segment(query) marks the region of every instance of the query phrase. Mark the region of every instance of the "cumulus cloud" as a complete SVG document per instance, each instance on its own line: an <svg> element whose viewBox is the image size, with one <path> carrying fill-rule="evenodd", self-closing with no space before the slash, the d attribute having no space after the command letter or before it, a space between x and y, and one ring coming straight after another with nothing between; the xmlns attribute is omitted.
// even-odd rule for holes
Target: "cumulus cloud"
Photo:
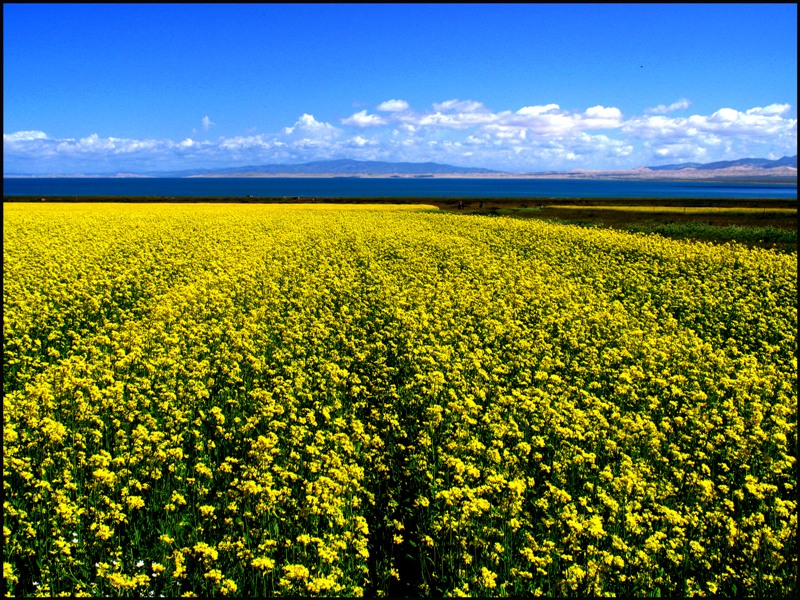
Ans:
<svg viewBox="0 0 800 600"><path fill-rule="evenodd" d="M671 138L700 137L711 134L718 135L734 135L752 138L770 137L794 133L796 146L796 132L797 120L785 118L781 115L789 109L783 109L784 105L772 105L766 109L758 107L743 112L727 107L721 108L710 115L695 115L685 118L676 118L660 116L631 117L624 125L622 129L625 133L644 138Z"/></svg>
<svg viewBox="0 0 800 600"><path fill-rule="evenodd" d="M748 115L754 114L767 115L780 115L784 114L790 110L791 106L788 104L772 104L766 107L755 107L747 110L746 113Z"/></svg>
<svg viewBox="0 0 800 600"><path fill-rule="evenodd" d="M501 115L502 119L495 129L499 131L511 127L521 128L537 136L559 136L579 131L580 115L563 111L556 105L549 105L545 107L526 107L513 114Z"/></svg>
<svg viewBox="0 0 800 600"><path fill-rule="evenodd" d="M453 99L431 105L430 111L415 111L403 100L390 99L378 105L379 115L363 110L343 120L340 128L304 112L294 124L271 134L230 136L211 141L125 138L93 134L75 138L55 138L38 129L4 133L4 169L8 172L81 172L157 170L305 161L347 157L367 159L446 162L521 171L572 169L632 168L662 161L692 161L705 162L750 156L779 156L797 153L797 118L790 118L791 105L778 103L746 109L723 107L709 113L678 117L668 114L684 102L646 110L640 115L626 116L615 106L593 105L578 109L566 109L555 103L532 104L498 112L477 101Z"/></svg>
<svg viewBox="0 0 800 600"><path fill-rule="evenodd" d="M20 131L10 134L4 134L3 136L4 142L9 142L9 143L48 139L48 135L41 131Z"/></svg>
<svg viewBox="0 0 800 600"><path fill-rule="evenodd" d="M463 113L469 113L479 111L485 111L486 107L481 103L476 101L452 99L441 103L434 103L433 106L434 110L438 112L445 111L457 111Z"/></svg>
<svg viewBox="0 0 800 600"><path fill-rule="evenodd" d="M560 106L557 104L549 104L542 106L532 106L524 107L515 112L516 114L524 116L537 116L545 114L557 114L561 112Z"/></svg>
<svg viewBox="0 0 800 600"><path fill-rule="evenodd" d="M330 138L338 136L340 132L336 127L328 123L317 121L312 115L304 113L293 126L284 128L282 132L285 136L300 135L315 137Z"/></svg>
<svg viewBox="0 0 800 600"><path fill-rule="evenodd" d="M633 140L642 140L644 147L652 152L651 156L699 162L732 159L748 156L758 157L771 154L788 155L797 154L797 120L782 116L791 108L787 105L774 104L767 107L756 107L743 111L727 107L721 108L709 115L695 115L685 118L676 118L661 116L647 116L630 118L621 130Z"/></svg>
<svg viewBox="0 0 800 600"><path fill-rule="evenodd" d="M169 140L141 140L111 137L101 137L95 133L76 140L71 138L57 139L48 137L36 139L46 140L49 149L59 154L74 155L127 155L168 149L177 145Z"/></svg>
<svg viewBox="0 0 800 600"><path fill-rule="evenodd" d="M739 112L733 109L729 108L722 108L712 114L708 121L715 123L728 123L735 122L739 117Z"/></svg>
<svg viewBox="0 0 800 600"><path fill-rule="evenodd" d="M409 104L404 100L400 100L392 99L387 101L383 102L377 106L377 110L385 112L397 112L406 110L409 108Z"/></svg>
<svg viewBox="0 0 800 600"><path fill-rule="evenodd" d="M620 127L622 123L622 113L617 107L606 107L598 105L587 109L583 113L581 121L578 125L580 129L610 129Z"/></svg>
<svg viewBox="0 0 800 600"><path fill-rule="evenodd" d="M709 162L712 160L708 148L688 143L673 143L672 142L655 145L646 142L646 147L651 150L655 158L670 162Z"/></svg>
<svg viewBox="0 0 800 600"><path fill-rule="evenodd" d="M374 139L368 139L358 135L346 140L345 145L354 148L362 148L366 146L378 146L379 142Z"/></svg>
<svg viewBox="0 0 800 600"><path fill-rule="evenodd" d="M681 99L667 106L662 104L645 110L645 114L667 114L679 110L686 109L691 105L690 101L682 97Z"/></svg>
<svg viewBox="0 0 800 600"><path fill-rule="evenodd" d="M196 154L203 150L203 145L190 139L179 142L170 140L136 139L113 137L102 137L95 133L79 138L54 138L40 131L33 135L28 132L18 132L4 135L4 170L8 172L21 172L62 174L66 172L90 173L115 170L150 170L161 164L163 160L185 155L187 151Z"/></svg>
<svg viewBox="0 0 800 600"><path fill-rule="evenodd" d="M585 109L583 114L587 117L592 118L612 120L616 122L620 120L622 115L621 111L614 107L606 107L599 105Z"/></svg>
<svg viewBox="0 0 800 600"><path fill-rule="evenodd" d="M222 149L226 150L241 151L268 149L274 146L274 142L266 138L262 135L255 135L251 136L236 136L228 138L223 138L218 142L217 146Z"/></svg>
<svg viewBox="0 0 800 600"><path fill-rule="evenodd" d="M469 112L445 113L437 111L435 113L424 115L416 121L416 126L429 126L462 129L493 122L499 117L489 112Z"/></svg>
<svg viewBox="0 0 800 600"><path fill-rule="evenodd" d="M363 110L354 114L347 118L341 120L342 124L347 125L352 125L360 127L367 127L384 125L388 122L378 115L372 115L367 113L367 110Z"/></svg>

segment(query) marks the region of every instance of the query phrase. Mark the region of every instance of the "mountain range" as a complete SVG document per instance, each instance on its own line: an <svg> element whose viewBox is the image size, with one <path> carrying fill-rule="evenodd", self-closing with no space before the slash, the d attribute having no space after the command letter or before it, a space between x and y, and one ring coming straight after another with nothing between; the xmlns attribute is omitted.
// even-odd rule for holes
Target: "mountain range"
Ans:
<svg viewBox="0 0 800 600"><path fill-rule="evenodd" d="M308 176L385 177L389 176L406 177L451 177L455 176L480 177L545 177L549 178L570 177L592 178L611 177L654 179L652 178L710 178L734 176L792 176L791 169L797 169L797 155L773 160L762 158L745 158L736 160L705 163L685 163L643 167L628 170L606 171L585 171L534 173L513 173L483 168L471 168L431 162L418 163L404 162L364 161L348 159L317 161L300 164L274 164L216 169L199 169L182 171L150 173L146 175L160 177L239 177Z"/></svg>
<svg viewBox="0 0 800 600"><path fill-rule="evenodd" d="M484 168L463 167L431 162L416 163L406 162L364 161L348 159L317 161L300 164L271 164L224 168L211 168L171 171L153 171L142 173L100 173L52 176L42 175L4 174L4 177L141 177L162 178L215 177L427 177L527 178L540 179L617 179L640 180L711 180L756 179L777 182L781 181L796 182L797 155L773 160L762 158L744 158L736 160L705 163L693 162L652 166L623 170L582 170L515 173Z"/></svg>
<svg viewBox="0 0 800 600"><path fill-rule="evenodd" d="M722 161L707 163L687 163L673 164L645 167L652 170L668 170L672 171L677 170L691 169L702 170L712 170L725 169L735 167L744 167L766 169L771 169L779 167L792 167L797 168L797 155L789 157L789 155L776 160L765 159L761 158L746 158L730 161Z"/></svg>
<svg viewBox="0 0 800 600"><path fill-rule="evenodd" d="M203 169L169 172L150 173L150 175L164 177L230 176L301 175L356 176L370 175L374 176L387 175L430 175L457 174L461 175L494 174L503 172L482 168L470 168L430 162L419 163L401 162L363 161L347 159L317 161L300 164L274 164L215 169Z"/></svg>

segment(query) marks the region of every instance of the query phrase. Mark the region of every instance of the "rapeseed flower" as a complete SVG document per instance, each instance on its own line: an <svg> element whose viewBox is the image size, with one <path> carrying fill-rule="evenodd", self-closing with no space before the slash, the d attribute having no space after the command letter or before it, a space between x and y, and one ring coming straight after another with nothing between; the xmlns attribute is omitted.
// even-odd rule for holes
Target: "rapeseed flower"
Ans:
<svg viewBox="0 0 800 600"><path fill-rule="evenodd" d="M409 207L11 204L4 211L4 580L10 593L185 595L188 589L231 595L382 593L399 574L396 546L412 545L420 561L419 595L640 594L686 588L687 593L795 595L796 533L797 255L528 221L448 215Z"/></svg>

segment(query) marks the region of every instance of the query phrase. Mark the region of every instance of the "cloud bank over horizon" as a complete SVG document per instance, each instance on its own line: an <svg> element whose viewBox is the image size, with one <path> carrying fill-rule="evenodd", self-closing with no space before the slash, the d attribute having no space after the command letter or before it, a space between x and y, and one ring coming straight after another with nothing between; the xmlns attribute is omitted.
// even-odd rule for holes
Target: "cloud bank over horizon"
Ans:
<svg viewBox="0 0 800 600"><path fill-rule="evenodd" d="M95 133L77 138L59 138L37 129L4 133L4 174L46 175L129 173L281 163L297 163L338 158L411 162L435 162L516 172L627 169L641 166L686 162L707 162L748 157L778 158L797 153L797 119L789 116L791 105L778 103L739 110L723 106L709 115L674 116L685 112L693 104L685 98L645 109L641 115L626 116L618 107L597 105L571 110L554 103L524 106L514 110L494 111L477 100L452 99L432 104L429 110L415 110L407 100L393 98L331 123L304 112L295 122L274 133L222 136L215 139L197 139L197 130L183 140L103 137ZM214 122L206 115L201 120L204 135L224 121L219 115Z"/></svg>

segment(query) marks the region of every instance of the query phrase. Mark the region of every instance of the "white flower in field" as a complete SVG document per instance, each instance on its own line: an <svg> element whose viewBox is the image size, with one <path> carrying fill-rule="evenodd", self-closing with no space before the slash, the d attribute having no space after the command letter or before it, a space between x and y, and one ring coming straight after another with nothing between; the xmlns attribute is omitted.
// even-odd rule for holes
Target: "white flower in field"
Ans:
<svg viewBox="0 0 800 600"><path fill-rule="evenodd" d="M141 560L140 560L136 563L136 567L139 568L143 567L145 563Z"/></svg>

